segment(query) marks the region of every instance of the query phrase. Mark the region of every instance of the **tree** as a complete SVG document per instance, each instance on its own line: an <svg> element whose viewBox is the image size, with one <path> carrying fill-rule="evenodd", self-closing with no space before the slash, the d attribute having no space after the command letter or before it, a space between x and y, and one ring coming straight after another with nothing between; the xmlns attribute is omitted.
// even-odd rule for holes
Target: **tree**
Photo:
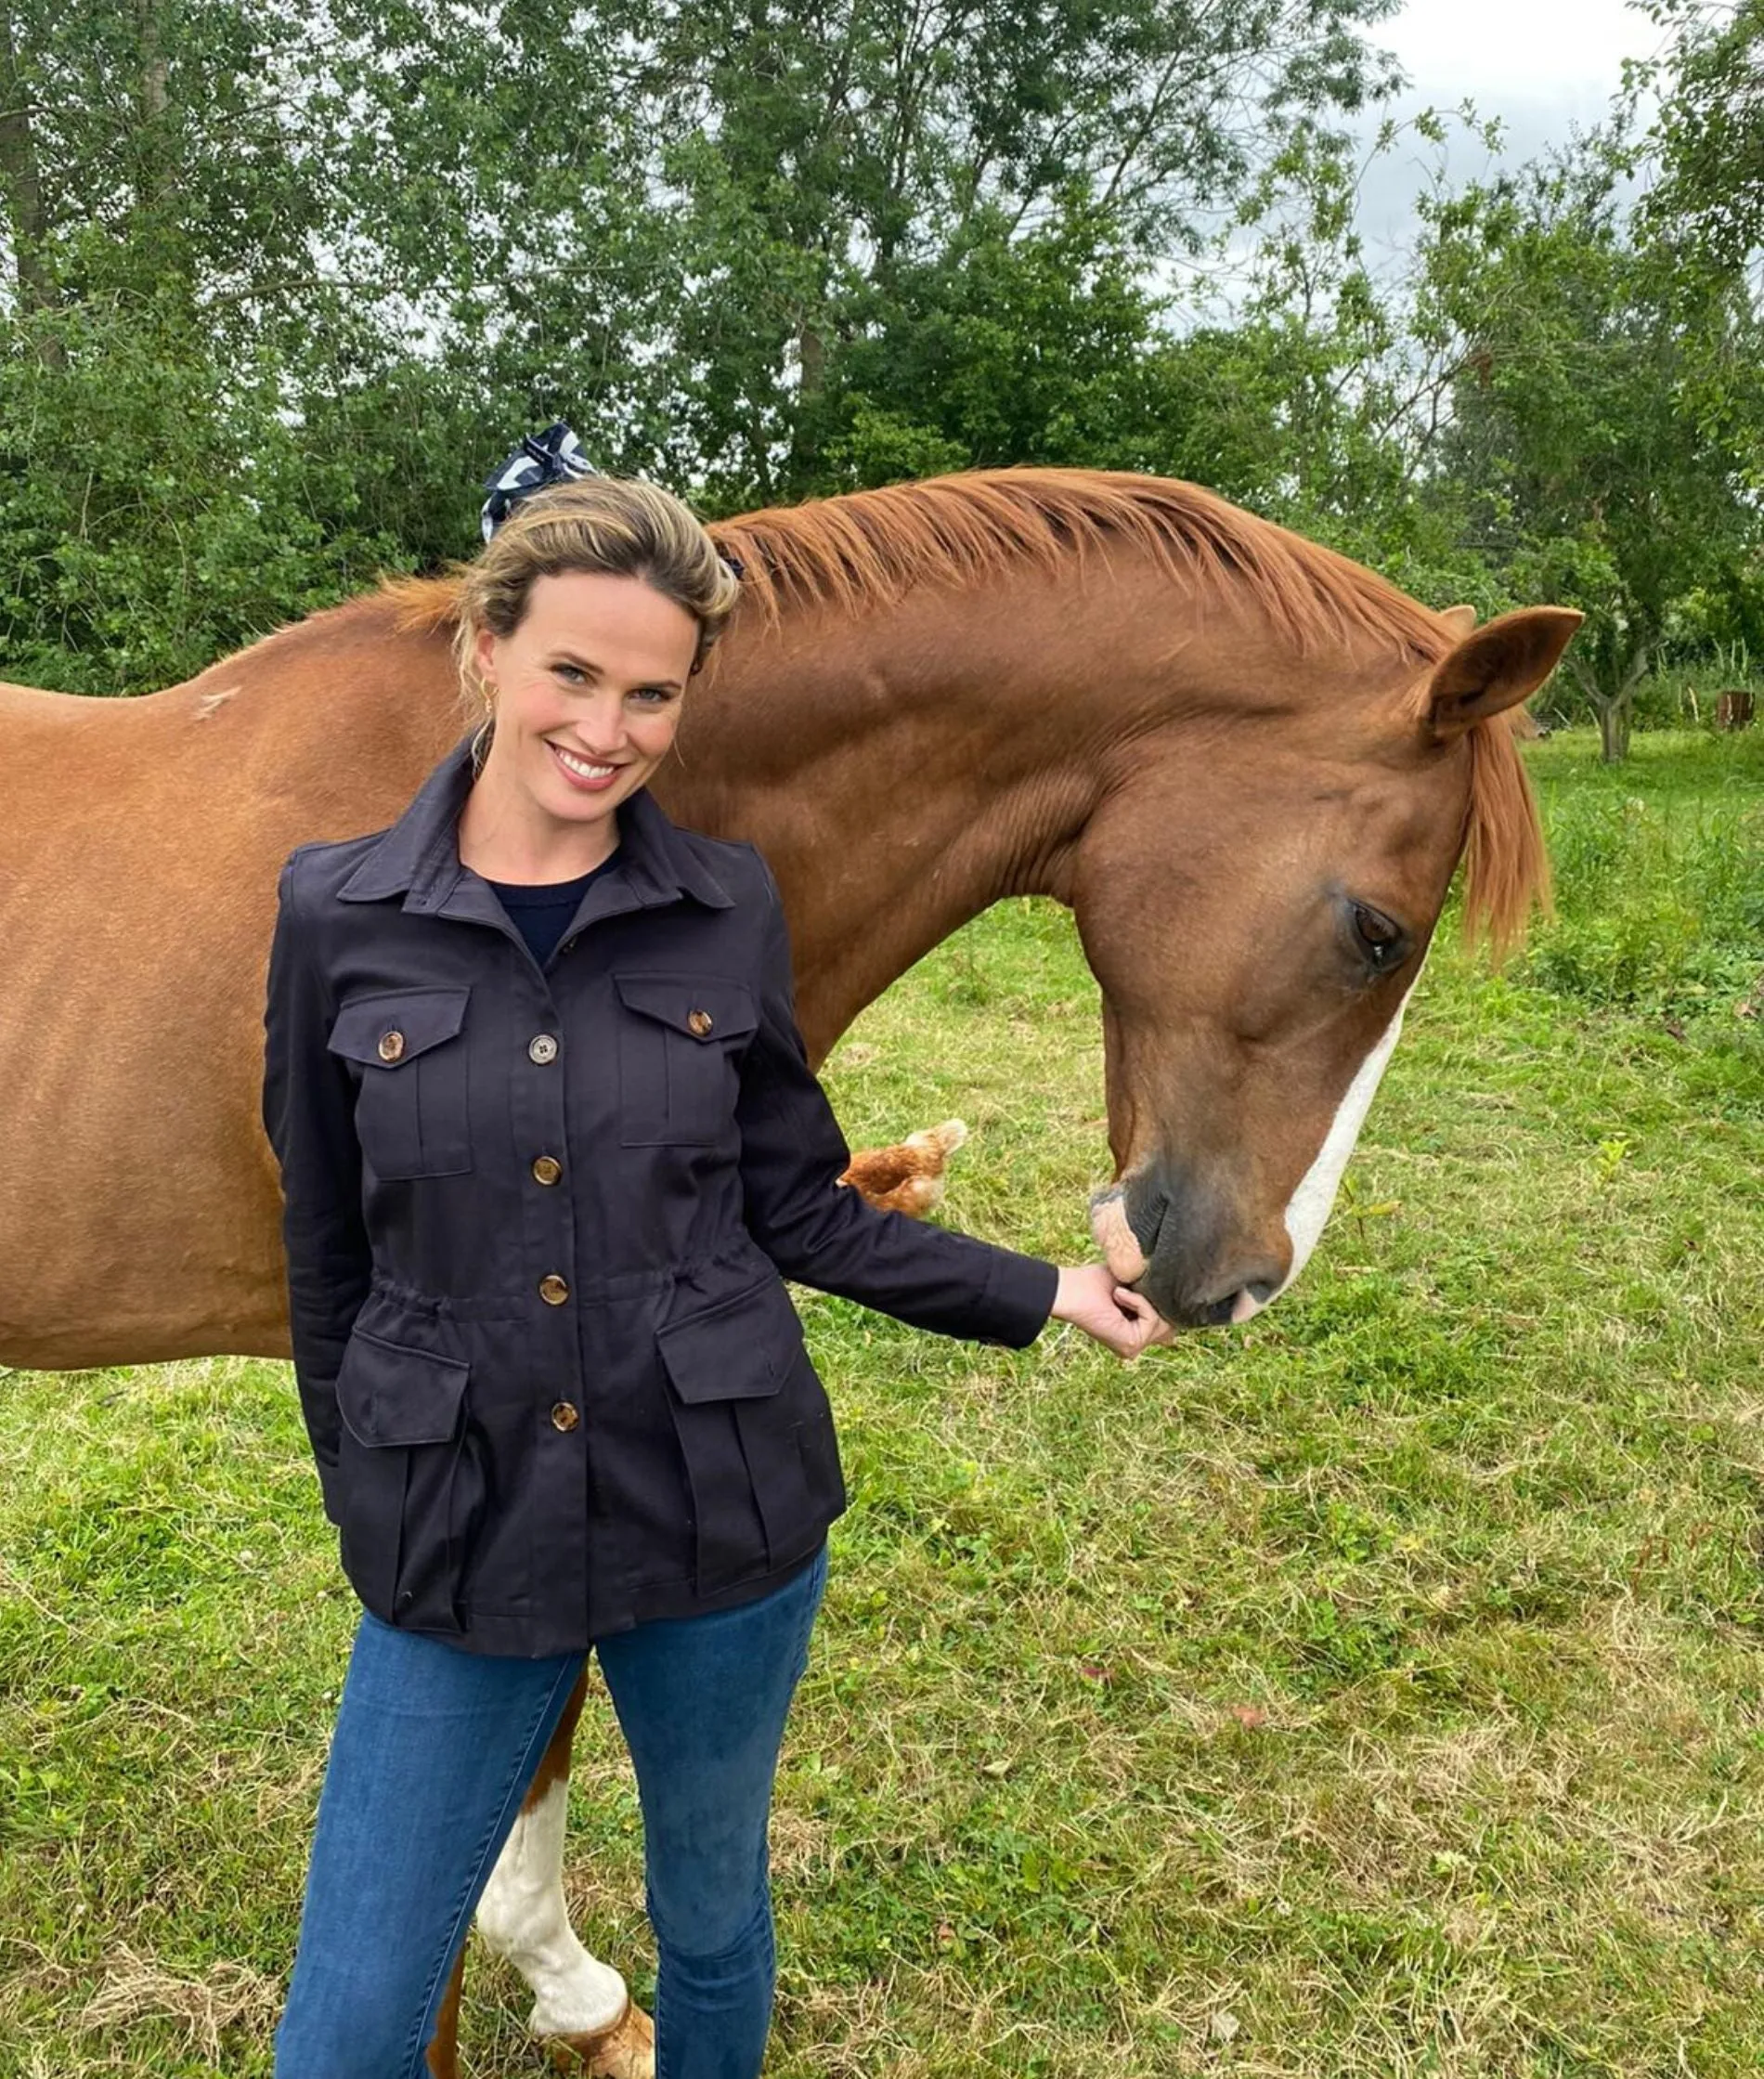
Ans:
<svg viewBox="0 0 1764 2079"><path fill-rule="evenodd" d="M111 691L159 683L360 582L376 564L429 563L469 541L478 479L520 427L567 412L604 467L655 474L715 511L979 459L1103 459L1144 453L1141 356L1154 345L1146 276L1158 254L1193 245L1298 123L1340 120L1390 83L1365 34L1395 0L1038 1L1011 9L966 0L756 0L711 10L660 0L134 0L123 9L16 0L0 11L0 538L8 554L6 672Z"/></svg>
<svg viewBox="0 0 1764 2079"><path fill-rule="evenodd" d="M1761 340L1747 301L1728 283L1707 276L1693 293L1664 250L1626 219L1618 185L1634 162L1620 135L1607 131L1550 163L1455 198L1434 209L1424 253L1430 320L1463 342L1433 477L1433 494L1457 505L1468 541L1522 593L1577 604L1590 617L1564 663L1598 713L1606 760L1626 755L1635 693L1671 628L1676 608L1698 587L1749 562L1758 537L1745 457L1730 435L1733 423L1764 424L1764 398L1753 371L1722 425L1711 420L1697 373L1715 340L1729 364L1758 370Z"/></svg>
<svg viewBox="0 0 1764 2079"><path fill-rule="evenodd" d="M1659 174L1637 206L1644 235L1672 250L1679 267L1703 276L1748 277L1755 298L1764 285L1758 269L1764 257L1764 0L1710 6L1706 0L1657 0L1647 11L1672 32L1667 49L1654 60L1630 68L1629 95L1633 105L1646 88L1658 95L1658 110L1649 142Z"/></svg>
<svg viewBox="0 0 1764 2079"><path fill-rule="evenodd" d="M307 446L290 401L292 357L353 336L347 314L312 267L309 240L325 216L289 107L290 75L304 57L296 20L226 0L139 0L132 7L76 10L32 0L0 10L0 224L6 323L0 353L0 537L6 572L6 674L95 693L162 684L349 588L353 575L399 545L354 528L347 458Z"/></svg>
<svg viewBox="0 0 1764 2079"><path fill-rule="evenodd" d="M1068 333L1087 324L1072 300L1046 299L1048 255L1063 252L1100 297L1094 324L1116 337L1122 269L1200 243L1296 124L1356 110L1393 84L1388 64L1366 45L1365 30L1394 12L1394 0L1216 0L1201 10L1156 0L1037 0L1006 9L964 0L751 0L729 8L668 8L638 19L621 0L616 24L638 38L632 91L654 113L658 190L669 211L680 272L665 298L672 314L673 422L682 447L705 460L714 497L786 499L838 487L878 435L876 367L923 365L940 288L951 297L943 335L979 341L980 275L998 289L1005 330L1038 301ZM1095 401L1050 409L1045 441L1019 405L1004 396L990 406L1016 422L1018 461L1048 460ZM985 451L964 434L938 433L957 452Z"/></svg>

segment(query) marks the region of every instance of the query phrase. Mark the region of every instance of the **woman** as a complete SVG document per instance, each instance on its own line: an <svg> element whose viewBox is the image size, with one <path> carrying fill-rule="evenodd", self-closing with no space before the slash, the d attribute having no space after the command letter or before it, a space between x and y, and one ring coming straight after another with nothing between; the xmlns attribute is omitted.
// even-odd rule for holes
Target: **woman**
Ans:
<svg viewBox="0 0 1764 2079"><path fill-rule="evenodd" d="M364 1606L331 1748L276 2070L282 2079L399 2079L421 2072L454 1955L590 1646L596 1649L635 1767L643 1818L648 1910L657 1941L656 2060L661 2079L749 2079L759 2072L774 1989L766 1825L780 1740L825 1577L827 1527L846 1504L829 1409L783 1278L839 1293L934 1332L1022 1348L1050 1318L1071 1321L1128 1358L1160 1332L1156 1313L1098 1264L1064 1267L871 1206L837 1181L850 1155L795 1025L787 931L774 880L758 851L675 827L646 789L674 741L687 685L738 598L738 574L683 505L657 487L589 473L561 422L492 475L482 553L463 569L457 658L486 712L384 832L297 848L282 868L267 986L264 1120L279 1163L296 1384L344 1568Z"/></svg>

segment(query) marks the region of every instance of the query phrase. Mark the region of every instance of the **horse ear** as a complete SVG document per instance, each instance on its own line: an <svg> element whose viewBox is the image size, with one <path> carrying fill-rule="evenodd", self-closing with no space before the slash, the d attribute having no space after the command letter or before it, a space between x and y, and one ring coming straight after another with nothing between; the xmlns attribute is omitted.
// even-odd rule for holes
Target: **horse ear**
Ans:
<svg viewBox="0 0 1764 2079"><path fill-rule="evenodd" d="M1524 701L1548 679L1585 616L1574 609L1550 606L1517 610L1499 617L1464 637L1434 668L1426 698L1426 719L1436 737L1448 738Z"/></svg>
<svg viewBox="0 0 1764 2079"><path fill-rule="evenodd" d="M1459 604L1442 610L1437 617L1446 627L1456 640L1460 642L1475 629L1477 621L1476 609L1472 605Z"/></svg>

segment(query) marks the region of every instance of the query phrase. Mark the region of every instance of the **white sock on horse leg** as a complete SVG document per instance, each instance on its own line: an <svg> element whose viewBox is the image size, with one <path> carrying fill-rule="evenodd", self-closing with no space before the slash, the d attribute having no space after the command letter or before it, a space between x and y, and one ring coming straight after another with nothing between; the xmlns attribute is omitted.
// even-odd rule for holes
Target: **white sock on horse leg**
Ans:
<svg viewBox="0 0 1764 2079"><path fill-rule="evenodd" d="M562 1883L562 1865L568 1782L560 1778L518 1816L478 1905L475 1924L488 1945L518 1969L536 1995L529 2029L538 2036L588 2033L610 2025L623 2010L629 1995L620 1973L590 1956L570 1928Z"/></svg>

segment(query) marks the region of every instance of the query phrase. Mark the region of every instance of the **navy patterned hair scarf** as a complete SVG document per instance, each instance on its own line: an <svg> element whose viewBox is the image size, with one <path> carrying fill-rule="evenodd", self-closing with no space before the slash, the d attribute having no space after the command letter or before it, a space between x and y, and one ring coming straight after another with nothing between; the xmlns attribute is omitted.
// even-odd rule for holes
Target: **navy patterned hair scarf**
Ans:
<svg viewBox="0 0 1764 2079"><path fill-rule="evenodd" d="M488 494L481 508L481 533L486 543L521 499L552 485L602 473L583 454L577 435L565 422L558 420L538 435L524 435L520 444L483 482ZM746 568L738 559L723 555L720 559L738 579Z"/></svg>

